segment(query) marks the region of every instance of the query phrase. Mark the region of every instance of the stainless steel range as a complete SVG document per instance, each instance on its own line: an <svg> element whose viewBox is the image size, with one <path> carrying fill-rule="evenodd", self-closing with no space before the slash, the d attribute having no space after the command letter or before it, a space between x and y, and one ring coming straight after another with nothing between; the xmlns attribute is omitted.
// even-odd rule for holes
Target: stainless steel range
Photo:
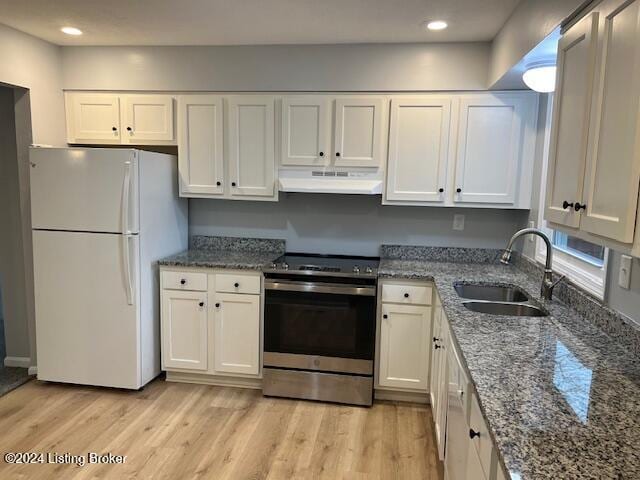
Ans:
<svg viewBox="0 0 640 480"><path fill-rule="evenodd" d="M264 365L263 395L280 396L371 406L373 399L373 381L376 322L376 299L378 258L368 257L328 256L305 254L286 254L265 270Z"/></svg>

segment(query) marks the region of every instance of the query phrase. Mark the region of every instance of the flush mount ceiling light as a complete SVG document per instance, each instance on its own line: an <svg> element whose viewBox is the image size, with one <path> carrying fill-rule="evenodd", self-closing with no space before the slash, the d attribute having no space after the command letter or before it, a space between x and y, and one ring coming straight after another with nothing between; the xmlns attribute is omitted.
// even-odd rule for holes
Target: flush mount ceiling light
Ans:
<svg viewBox="0 0 640 480"><path fill-rule="evenodd" d="M556 64L551 61L539 61L527 65L524 73L523 74L523 81L529 88L537 92L544 93L549 93L555 91Z"/></svg>
<svg viewBox="0 0 640 480"><path fill-rule="evenodd" d="M424 25L426 29L434 31L437 31L446 29L448 25L445 21L439 20L435 20L437 21L432 21L424 22L423 26Z"/></svg>
<svg viewBox="0 0 640 480"><path fill-rule="evenodd" d="M61 28L62 32L68 35L77 36L82 35L83 32L79 29L74 27L66 26Z"/></svg>

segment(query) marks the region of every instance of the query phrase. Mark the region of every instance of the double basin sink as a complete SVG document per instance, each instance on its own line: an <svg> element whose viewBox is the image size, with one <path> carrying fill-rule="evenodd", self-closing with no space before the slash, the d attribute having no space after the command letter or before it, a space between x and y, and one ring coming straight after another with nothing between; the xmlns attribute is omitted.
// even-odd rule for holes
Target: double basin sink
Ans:
<svg viewBox="0 0 640 480"><path fill-rule="evenodd" d="M465 307L474 312L497 315L538 317L547 316L546 312L540 308L527 302L531 302L529 296L521 289L515 286L502 286L479 284L455 283L454 287L458 295L466 300L462 302Z"/></svg>

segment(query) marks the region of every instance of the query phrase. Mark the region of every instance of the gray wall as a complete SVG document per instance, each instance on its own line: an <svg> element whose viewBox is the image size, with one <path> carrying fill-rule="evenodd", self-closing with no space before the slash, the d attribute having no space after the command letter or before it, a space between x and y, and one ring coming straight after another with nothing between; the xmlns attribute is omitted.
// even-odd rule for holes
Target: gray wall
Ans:
<svg viewBox="0 0 640 480"><path fill-rule="evenodd" d="M213 91L352 91L477 90L486 89L490 51L488 43L443 43L439 44L394 44L267 46L181 47L63 47L62 52L64 89L71 89Z"/></svg>
<svg viewBox="0 0 640 480"><path fill-rule="evenodd" d="M190 200L190 234L244 236L286 239L288 251L343 254L378 255L380 243L393 243L419 245L502 248L513 232L521 226L526 219L527 211L387 206L381 206L380 196L317 194L283 194L278 203L213 200ZM466 214L465 231L452 230L453 215L457 213Z"/></svg>
<svg viewBox="0 0 640 480"><path fill-rule="evenodd" d="M633 259L632 266L631 288L628 290L619 287L618 283L621 253L615 252L611 252L609 259L608 269L607 290L606 296L608 304L616 310L624 314L635 322L640 326L640 259L637 258Z"/></svg>

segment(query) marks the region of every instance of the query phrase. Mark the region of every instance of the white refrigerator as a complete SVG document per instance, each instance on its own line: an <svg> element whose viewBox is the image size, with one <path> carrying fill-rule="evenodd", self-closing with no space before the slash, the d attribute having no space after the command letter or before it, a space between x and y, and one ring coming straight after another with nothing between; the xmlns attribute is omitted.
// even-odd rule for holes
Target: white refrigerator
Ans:
<svg viewBox="0 0 640 480"><path fill-rule="evenodd" d="M160 373L160 334L157 260L187 248L188 203L178 196L177 161L175 156L128 149L87 148L32 148L30 152L31 198L37 355L37 375L40 380L132 389L139 389Z"/></svg>

